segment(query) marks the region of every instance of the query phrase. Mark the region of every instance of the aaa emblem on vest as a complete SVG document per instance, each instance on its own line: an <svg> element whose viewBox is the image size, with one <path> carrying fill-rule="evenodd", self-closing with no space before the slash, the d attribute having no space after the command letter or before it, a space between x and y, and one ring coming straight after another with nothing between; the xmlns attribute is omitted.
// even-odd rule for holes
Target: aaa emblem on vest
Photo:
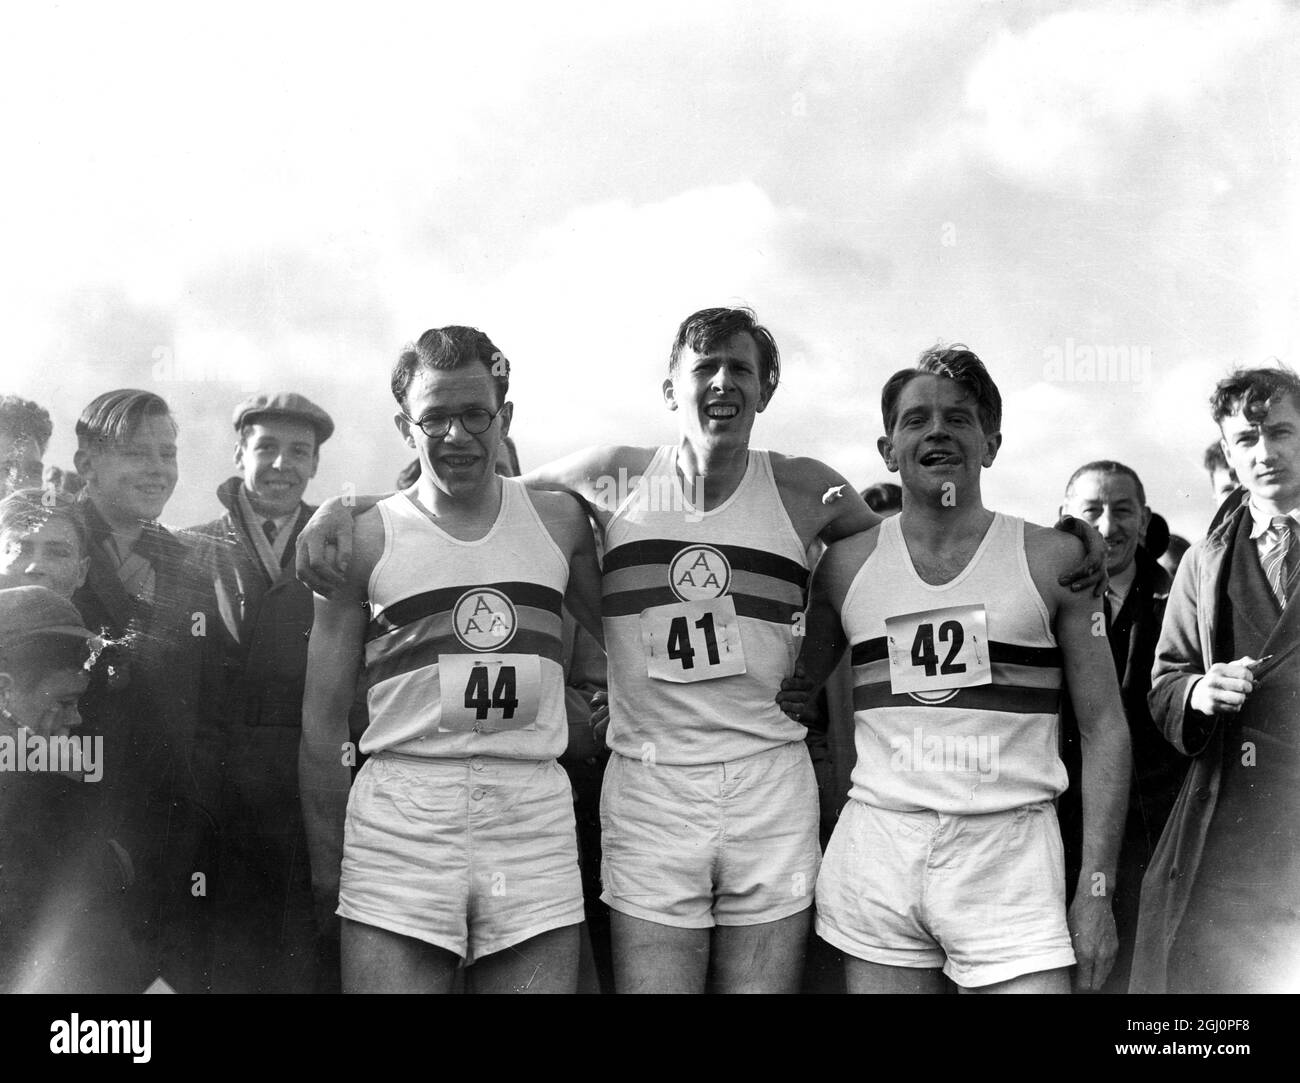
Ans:
<svg viewBox="0 0 1300 1083"><path fill-rule="evenodd" d="M505 646L513 637L519 623L514 605L506 595L492 588L475 588L465 592L456 603L452 611L453 632L461 644L475 651L495 651Z"/></svg>
<svg viewBox="0 0 1300 1083"><path fill-rule="evenodd" d="M681 550L673 559L669 568L669 583L676 596L683 601L697 601L721 597L727 593L731 581L732 569L726 557L718 549L705 545L692 545Z"/></svg>

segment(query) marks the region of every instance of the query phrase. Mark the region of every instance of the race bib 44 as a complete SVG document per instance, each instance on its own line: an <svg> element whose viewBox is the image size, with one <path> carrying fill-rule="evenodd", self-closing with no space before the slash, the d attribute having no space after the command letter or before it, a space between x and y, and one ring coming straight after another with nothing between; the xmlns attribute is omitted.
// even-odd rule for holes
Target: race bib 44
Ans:
<svg viewBox="0 0 1300 1083"><path fill-rule="evenodd" d="M496 732L529 728L536 723L540 698L540 666L538 655L495 653L491 654L440 654L439 659L440 693L440 732Z"/></svg>
<svg viewBox="0 0 1300 1083"><path fill-rule="evenodd" d="M891 691L896 694L946 691L992 683L987 634L987 616L983 604L942 608L892 617L885 620L888 650Z"/></svg>
<svg viewBox="0 0 1300 1083"><path fill-rule="evenodd" d="M640 633L648 674L653 679L676 683L692 683L745 673L746 667L734 602L729 595L705 600L687 601L648 608L640 613Z"/></svg>

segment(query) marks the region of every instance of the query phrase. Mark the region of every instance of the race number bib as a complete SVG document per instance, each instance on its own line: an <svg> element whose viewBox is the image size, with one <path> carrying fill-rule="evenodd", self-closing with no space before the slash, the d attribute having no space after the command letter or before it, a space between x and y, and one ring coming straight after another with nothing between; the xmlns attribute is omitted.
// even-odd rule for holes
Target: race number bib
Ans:
<svg viewBox="0 0 1300 1083"><path fill-rule="evenodd" d="M537 654L443 654L439 656L441 718L439 732L478 732L487 733L530 728L536 723L540 698L540 666Z"/></svg>
<svg viewBox="0 0 1300 1083"><path fill-rule="evenodd" d="M987 634L986 609L981 605L944 608L892 617L885 621L888 650L891 690L894 694L938 692L992 683Z"/></svg>
<svg viewBox="0 0 1300 1083"><path fill-rule="evenodd" d="M640 613L640 628L648 675L653 679L676 683L692 683L745 673L746 667L734 602L730 595L705 600L687 601L648 608Z"/></svg>

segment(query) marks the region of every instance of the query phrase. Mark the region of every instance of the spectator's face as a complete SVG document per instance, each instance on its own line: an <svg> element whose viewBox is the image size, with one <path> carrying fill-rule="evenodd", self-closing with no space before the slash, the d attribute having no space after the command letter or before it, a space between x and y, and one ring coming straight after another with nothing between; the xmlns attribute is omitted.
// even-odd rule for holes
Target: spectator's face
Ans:
<svg viewBox="0 0 1300 1083"><path fill-rule="evenodd" d="M268 417L253 425L236 452L235 461L243 475L245 489L254 508L261 515L277 519L298 509L309 480L316 475L319 458L314 427L307 423L287 418Z"/></svg>
<svg viewBox="0 0 1300 1083"><path fill-rule="evenodd" d="M0 498L20 489L40 486L43 472L42 452L36 440L30 436L21 437L0 426Z"/></svg>
<svg viewBox="0 0 1300 1083"><path fill-rule="evenodd" d="M1242 486L1257 500L1265 502L1265 510L1272 508L1283 515L1300 505L1300 411L1288 395L1271 402L1267 414L1256 424L1239 412L1223 419L1221 423L1223 449Z"/></svg>
<svg viewBox="0 0 1300 1083"><path fill-rule="evenodd" d="M1126 474L1091 471L1075 479L1062 510L1092 524L1104 538L1107 546L1107 573L1113 576L1125 571L1132 564L1139 543L1144 540L1151 511L1140 502L1134 480Z"/></svg>
<svg viewBox="0 0 1300 1083"><path fill-rule="evenodd" d="M1238 487L1230 469L1216 469L1211 472L1211 481L1214 501L1216 508L1221 504L1233 490Z"/></svg>
<svg viewBox="0 0 1300 1083"><path fill-rule="evenodd" d="M129 438L116 444L97 448L88 454L86 474L89 493L100 511L113 525L157 520L177 485L178 478L176 428L170 416L145 417Z"/></svg>
<svg viewBox="0 0 1300 1083"><path fill-rule="evenodd" d="M0 575L4 575L7 586L43 586L68 599L84 581L90 561L81 552L77 535L72 526L64 518L48 518L44 523L29 529L15 527L0 533Z"/></svg>
<svg viewBox="0 0 1300 1083"><path fill-rule="evenodd" d="M701 446L747 446L755 418L766 406L766 394L763 388L759 349L749 332L739 332L723 344L701 354L689 348L683 349L675 373L664 382L663 391L669 407L677 413L681 434Z"/></svg>
<svg viewBox="0 0 1300 1083"><path fill-rule="evenodd" d="M0 698L11 715L16 726L24 726L38 736L45 737L67 736L82 723L76 704L88 686L88 677L83 669L61 669L46 675L43 679L29 686L16 675L0 672Z"/></svg>

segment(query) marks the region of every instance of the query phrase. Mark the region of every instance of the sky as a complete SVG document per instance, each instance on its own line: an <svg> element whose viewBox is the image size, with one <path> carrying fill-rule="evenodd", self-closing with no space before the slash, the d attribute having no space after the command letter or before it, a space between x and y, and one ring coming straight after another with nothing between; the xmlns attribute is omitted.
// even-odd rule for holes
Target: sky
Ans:
<svg viewBox="0 0 1300 1083"><path fill-rule="evenodd" d="M784 359L781 387L755 427L753 445L824 459L860 487L889 477L876 450L881 384L935 342L965 342L984 359L1005 397L1002 452L983 482L987 505L1041 522L1052 519L1072 469L1093 458L1119 458L1144 476L1150 505L1189 539L1201 536L1213 509L1200 456L1215 434L1206 399L1232 365L1300 361L1300 9L1280 3L692 3L80 5L14 8L0 44L0 130L7 166L0 178L0 311L9 339L0 388L45 404L56 422L47 462L72 466L74 420L93 395L123 385L158 391L180 422L181 480L163 520L184 527L216 516L215 486L233 471L232 407L252 391L298 390L338 422L307 497L388 490L409 455L394 428L387 375L402 345L429 327L458 323L482 327L512 362L513 431L526 469L590 443L671 443L676 429L659 390L676 324L697 308L746 303L775 335Z"/></svg>

